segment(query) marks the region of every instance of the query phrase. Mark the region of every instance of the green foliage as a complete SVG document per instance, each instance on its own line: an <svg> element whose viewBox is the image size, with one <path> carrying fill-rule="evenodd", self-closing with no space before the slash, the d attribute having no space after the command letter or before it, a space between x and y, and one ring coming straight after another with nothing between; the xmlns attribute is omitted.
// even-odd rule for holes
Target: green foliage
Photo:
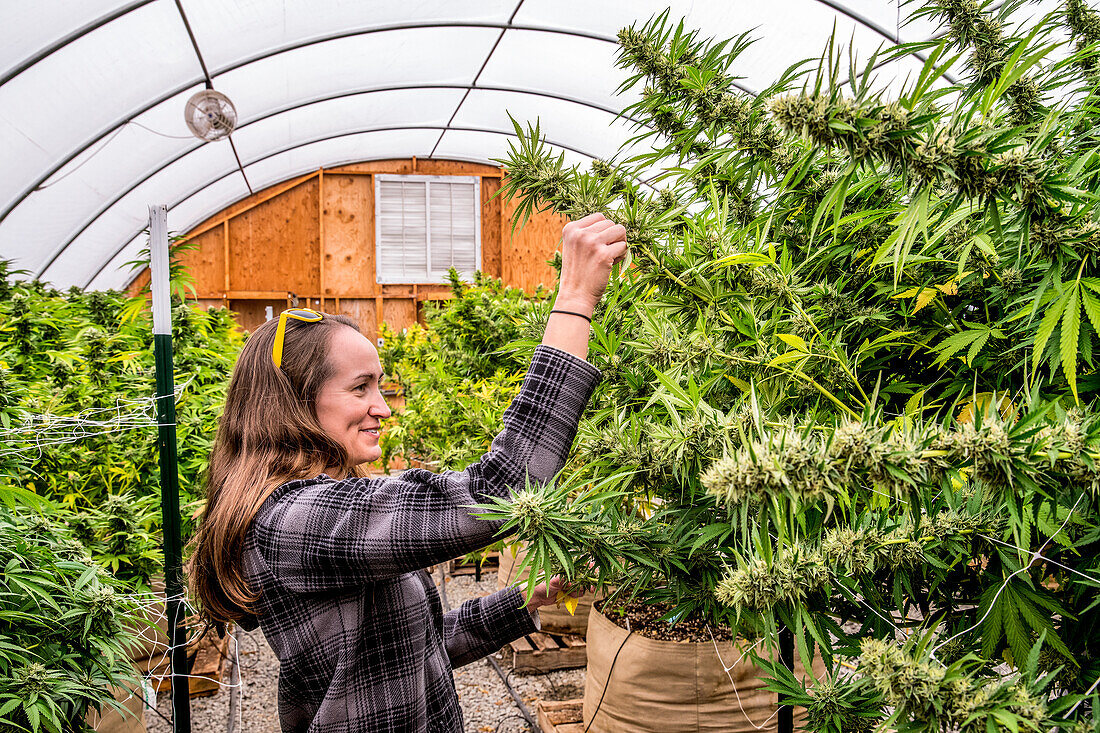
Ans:
<svg viewBox="0 0 1100 733"><path fill-rule="evenodd" d="M26 512L17 515L0 509L0 661L0 729L8 731L40 731L55 733L90 730L83 722L87 712L115 705L110 687L134 680L134 671L126 649L136 641L140 628L132 624L141 605L125 593L127 588L94 564L85 547L69 528L46 515Z"/></svg>
<svg viewBox="0 0 1100 733"><path fill-rule="evenodd" d="M399 333L382 324L380 355L384 367L402 391L406 405L388 422L381 441L385 465L394 457L427 463L439 468L460 470L484 454L501 427L501 415L519 389L525 364L512 347L513 342L538 334L545 319L546 297L541 291L532 298L520 290L504 286L500 281L475 272L474 283L463 283L454 269L450 271L452 298L425 306L426 329L415 323Z"/></svg>
<svg viewBox="0 0 1100 733"><path fill-rule="evenodd" d="M134 594L163 568L156 417L152 399L155 391L151 328L143 297L129 298L118 292L58 292L36 282L20 282L6 261L0 261L0 496L0 562L0 730L83 731L86 711L115 705L111 688L127 680L133 671L124 647L132 645L142 623ZM173 312L181 502L196 506L230 371L243 338L225 309L201 311L177 299Z"/></svg>
<svg viewBox="0 0 1100 733"><path fill-rule="evenodd" d="M122 315L136 300L116 292L57 292L37 282L18 281L6 262L0 262L0 420L6 437L0 454L0 498L25 502L29 493L64 506L69 521L78 523L95 558L122 579L144 582L160 565L160 512L155 417L152 400L155 391L151 325L145 312L124 321ZM181 504L196 506L202 494L201 482L234 359L243 339L228 311L220 309L201 310L177 300L173 313ZM192 529L190 517L185 517L185 533Z"/></svg>
<svg viewBox="0 0 1100 733"><path fill-rule="evenodd" d="M807 686L772 668L772 687L813 712L814 730L857 731L881 724L904 731L1091 730L1100 668L1099 424L1093 407L1099 387L1093 345L1100 334L1100 169L1096 64L1100 17L1081 1L1015 29L1006 20L1021 3L933 0L910 10L948 28L943 39L886 49L857 64L830 41L818 63L798 64L753 99L735 89L736 64L750 40L709 41L662 16L620 32L620 64L631 74L622 89L642 88L626 114L640 121L629 157L570 168L543 143L539 126L517 124L502 194L516 196L518 220L546 207L575 218L598 210L626 227L634 264L612 283L593 326L590 358L605 375L579 432L577 456L559 482L483 508L533 547L525 563L536 577L557 572L613 588L612 603L633 598L670 604L670 622L693 616L774 647L780 626L792 630L802 658L822 655L829 674ZM916 51L927 59L922 72L891 96L874 86L876 65ZM1068 58L1059 58L1055 41L1067 29L1079 46Z"/></svg>

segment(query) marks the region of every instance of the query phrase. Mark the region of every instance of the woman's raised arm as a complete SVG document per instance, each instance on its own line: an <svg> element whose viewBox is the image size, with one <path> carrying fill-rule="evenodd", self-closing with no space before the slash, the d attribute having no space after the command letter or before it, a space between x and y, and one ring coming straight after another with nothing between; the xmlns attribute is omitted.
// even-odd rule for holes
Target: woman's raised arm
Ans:
<svg viewBox="0 0 1100 733"><path fill-rule="evenodd" d="M567 223L563 229L562 248L562 267L557 297L545 330L542 343L565 351L583 359L587 356L590 322L595 307L606 289L613 264L625 256L627 249L625 228L607 219L600 214L593 214L579 220Z"/></svg>

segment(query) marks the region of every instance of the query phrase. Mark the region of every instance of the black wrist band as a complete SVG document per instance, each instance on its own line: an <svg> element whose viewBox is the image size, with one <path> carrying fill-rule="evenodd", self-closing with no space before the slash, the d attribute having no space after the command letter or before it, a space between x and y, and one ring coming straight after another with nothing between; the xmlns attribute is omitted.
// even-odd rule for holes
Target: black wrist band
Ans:
<svg viewBox="0 0 1100 733"><path fill-rule="evenodd" d="M592 318L579 312L575 312L555 309L551 310L551 314L556 313L577 316L583 318L590 323L592 322Z"/></svg>

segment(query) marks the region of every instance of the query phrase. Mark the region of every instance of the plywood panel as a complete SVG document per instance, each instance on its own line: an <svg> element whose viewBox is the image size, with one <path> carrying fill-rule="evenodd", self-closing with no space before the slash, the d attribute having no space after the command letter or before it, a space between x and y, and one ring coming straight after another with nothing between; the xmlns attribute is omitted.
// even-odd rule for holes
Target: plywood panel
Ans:
<svg viewBox="0 0 1100 733"><path fill-rule="evenodd" d="M203 221L189 232L189 236L194 236L219 223L226 219L237 215L287 190L295 187L301 183L317 175L315 171L269 187L253 194L227 207L213 216Z"/></svg>
<svg viewBox="0 0 1100 733"><path fill-rule="evenodd" d="M417 286L416 297L418 301L429 300L445 300L453 298L453 292L449 284L421 284Z"/></svg>
<svg viewBox="0 0 1100 733"><path fill-rule="evenodd" d="M399 330L417 322L416 305L415 300L399 298L385 298L383 302L383 321L395 330Z"/></svg>
<svg viewBox="0 0 1100 733"><path fill-rule="evenodd" d="M310 308L317 310L324 311L324 307L326 304L331 305L333 301L326 301L323 304L320 299L312 298L299 298L296 306ZM294 304L292 301L292 307Z"/></svg>
<svg viewBox="0 0 1100 733"><path fill-rule="evenodd" d="M459 161L420 159L388 159L355 163L326 169L326 174L332 173L369 174L381 173L386 174L450 175L470 175L498 177L502 175L500 168L490 165Z"/></svg>
<svg viewBox="0 0 1100 733"><path fill-rule="evenodd" d="M481 182L481 271L493 277L500 278L502 274L501 253L501 202L498 193L501 185L499 179L483 178Z"/></svg>
<svg viewBox="0 0 1100 733"><path fill-rule="evenodd" d="M189 271L195 282L196 292L202 295L220 294L225 288L218 283L224 284L225 270L225 252L223 231L222 227L216 227L193 239L191 243L198 245L196 249L183 254L180 261Z"/></svg>
<svg viewBox="0 0 1100 733"><path fill-rule="evenodd" d="M373 341L377 338L377 324L376 305L374 299L363 299L341 298L338 307L330 301L328 302L329 312L337 313L351 317L359 324L361 332Z"/></svg>
<svg viewBox="0 0 1100 733"><path fill-rule="evenodd" d="M277 317L280 312L286 308L286 300L230 300L229 308L236 313L236 322L245 330L251 332L264 323L267 319L266 307L271 306L273 316Z"/></svg>
<svg viewBox="0 0 1100 733"><path fill-rule="evenodd" d="M132 297L137 295L150 284L150 272L149 268L144 268L127 287L125 291L127 295Z"/></svg>
<svg viewBox="0 0 1100 733"><path fill-rule="evenodd" d="M373 177L368 175L339 175L326 173L324 180L324 200L322 208L324 239L324 267L325 295L352 294L374 295L375 291L374 228L373 219L374 197Z"/></svg>
<svg viewBox="0 0 1100 733"><path fill-rule="evenodd" d="M323 187L316 172L270 187L208 219L204 226L231 218L226 239L222 225L203 233L199 227L192 231L201 249L188 257L199 295L214 302L226 293L241 315L241 323L250 328L261 323L265 305L272 304L275 314L287 306L283 295L291 291L299 296L299 305L335 311L338 298L341 312L348 312L360 322L364 332L374 338L380 318L402 326L420 316L419 301L450 298L449 286L434 284L393 284L382 286L375 283L373 173L394 173L438 175L481 175L482 271L532 292L538 284L553 287L556 273L545 263L559 246L564 218L549 214L536 215L525 228L511 235L512 203L495 197L500 185L500 168L457 161L399 159L359 163L325 170ZM127 289L133 293L148 281L147 270ZM317 301L322 283L322 271L326 299L323 304ZM226 268L231 279L227 287Z"/></svg>
<svg viewBox="0 0 1100 733"><path fill-rule="evenodd" d="M386 297L401 297L410 298L414 296L414 286L409 284L382 284L380 287L380 294Z"/></svg>
<svg viewBox="0 0 1100 733"><path fill-rule="evenodd" d="M532 215L526 225L512 232L512 219L516 207L514 199L502 200L502 278L505 284L521 288L530 293L540 284L552 289L556 284L556 272L547 262L560 247L561 231L568 218L548 211Z"/></svg>
<svg viewBox="0 0 1100 733"><path fill-rule="evenodd" d="M230 220L229 232L230 244L230 290L286 291L298 293L316 293L320 288L318 215L318 180L312 178L304 183L281 194Z"/></svg>
<svg viewBox="0 0 1100 733"><path fill-rule="evenodd" d="M489 165L459 161L418 159L416 163L416 173L420 175L452 175L501 177L501 171L498 167Z"/></svg>
<svg viewBox="0 0 1100 733"><path fill-rule="evenodd" d="M376 173L399 174L405 175L413 173L413 159L391 159L387 160L367 161L326 169L326 173L339 174L343 173L356 174L372 174Z"/></svg>

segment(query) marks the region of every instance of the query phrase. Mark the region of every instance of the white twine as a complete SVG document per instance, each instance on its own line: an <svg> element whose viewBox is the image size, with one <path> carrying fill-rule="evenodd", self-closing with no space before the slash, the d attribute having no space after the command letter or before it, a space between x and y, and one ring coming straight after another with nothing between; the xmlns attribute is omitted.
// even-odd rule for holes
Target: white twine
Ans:
<svg viewBox="0 0 1100 733"><path fill-rule="evenodd" d="M708 624L707 629L712 641L715 651L720 663L731 682L740 709L745 719L751 726L757 730L764 730L770 722L778 713L779 708L761 724L759 725L753 721L743 707L743 703L740 697L738 687L731 674L731 670L739 664L758 646L762 643L763 638L758 640L744 652L741 656L733 665L727 666L722 657L712 630Z"/></svg>
<svg viewBox="0 0 1100 733"><path fill-rule="evenodd" d="M129 431L159 427L156 417L156 396L134 399L116 397L114 406L102 408L89 408L74 415L59 415L51 413L25 413L21 422L9 428L0 428L0 457L36 454L40 458L45 449L52 446L76 443L89 438ZM174 387L174 397L178 399L194 379L192 377ZM21 446L16 443L21 440L31 444Z"/></svg>

